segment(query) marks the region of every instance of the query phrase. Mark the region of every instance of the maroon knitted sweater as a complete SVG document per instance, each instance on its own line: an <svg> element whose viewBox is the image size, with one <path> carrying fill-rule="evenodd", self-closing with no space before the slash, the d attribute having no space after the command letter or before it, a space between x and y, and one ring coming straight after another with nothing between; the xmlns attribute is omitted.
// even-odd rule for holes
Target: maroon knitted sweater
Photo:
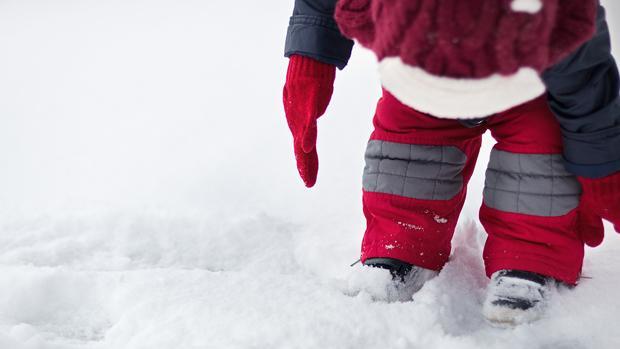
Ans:
<svg viewBox="0 0 620 349"><path fill-rule="evenodd" d="M482 78L493 74L510 75L522 67L530 67L539 72L552 65L582 44L594 34L597 0L339 0L336 10L336 19L343 34L358 41L375 52L379 60L389 57L399 57L408 65L421 68L433 75L460 78Z"/></svg>

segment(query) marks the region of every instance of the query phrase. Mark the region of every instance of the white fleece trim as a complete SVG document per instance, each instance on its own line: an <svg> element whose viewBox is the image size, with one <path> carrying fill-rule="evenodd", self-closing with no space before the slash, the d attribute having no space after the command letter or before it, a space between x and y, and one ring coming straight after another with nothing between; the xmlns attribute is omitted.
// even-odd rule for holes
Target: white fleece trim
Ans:
<svg viewBox="0 0 620 349"><path fill-rule="evenodd" d="M524 12L532 14L536 14L542 9L543 5L541 0L513 0L511 3L511 9L515 12Z"/></svg>
<svg viewBox="0 0 620 349"><path fill-rule="evenodd" d="M407 65L398 57L390 57L382 60L379 64L379 72L383 87L393 95L402 103L414 109L440 118L457 119L469 119L486 117L509 109L534 99L545 92L545 86L537 72L531 68L521 68L516 74L509 76L504 76L496 74L484 79L460 79L434 76L419 68Z"/></svg>

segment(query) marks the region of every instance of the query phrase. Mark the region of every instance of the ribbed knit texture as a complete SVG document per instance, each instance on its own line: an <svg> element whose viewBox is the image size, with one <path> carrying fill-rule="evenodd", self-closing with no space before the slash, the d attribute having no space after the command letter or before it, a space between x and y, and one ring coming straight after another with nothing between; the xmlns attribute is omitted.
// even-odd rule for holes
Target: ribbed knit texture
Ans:
<svg viewBox="0 0 620 349"><path fill-rule="evenodd" d="M591 227L590 229L596 233L596 230L602 231L602 223L593 221L592 217L599 217L612 223L616 231L620 233L620 172L602 178L594 179L579 177L578 178L582 186L582 205L581 209L586 211L589 216L587 225ZM599 233L598 242L602 241L602 233Z"/></svg>
<svg viewBox="0 0 620 349"><path fill-rule="evenodd" d="M496 73L509 76L522 67L529 67L541 72L575 49L594 34L597 0L540 0L543 6L539 12L534 13L514 11L511 0L340 0L337 5L335 17L344 35L357 40L363 45L374 51L379 60L388 57L399 57L408 65L421 68L432 75L459 78L484 78Z"/></svg>
<svg viewBox="0 0 620 349"><path fill-rule="evenodd" d="M318 171L318 155L316 149L317 127L317 119L324 114L331 98L335 76L336 67L332 65L323 63L313 59L298 55L290 56L286 80L283 93L283 102L288 124L294 139L294 150L298 171L306 186L311 187L315 184Z"/></svg>
<svg viewBox="0 0 620 349"><path fill-rule="evenodd" d="M318 79L326 79L333 82L335 75L335 66L321 62L311 58L299 55L292 55L289 60L289 63L287 71L287 84L292 79L296 79L302 77L308 77Z"/></svg>
<svg viewBox="0 0 620 349"><path fill-rule="evenodd" d="M615 202L618 206L613 208L620 211L620 172L603 178L593 179L580 177L579 180L582 186L583 192L592 200L594 204L601 205L609 201Z"/></svg>

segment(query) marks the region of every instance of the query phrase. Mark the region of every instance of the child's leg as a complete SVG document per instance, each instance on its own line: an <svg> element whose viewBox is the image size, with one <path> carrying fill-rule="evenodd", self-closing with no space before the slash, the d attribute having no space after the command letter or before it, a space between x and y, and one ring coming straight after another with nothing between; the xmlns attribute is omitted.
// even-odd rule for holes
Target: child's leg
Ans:
<svg viewBox="0 0 620 349"><path fill-rule="evenodd" d="M374 121L375 129L368 144L363 181L363 199L364 211L367 221L367 228L362 245L362 262L372 258L392 258L427 269L438 270L447 262L451 248L451 241L457 220L465 199L467 181L471 177L479 149L484 127L467 128L457 121L437 119L415 111L399 102L385 91L383 98L379 101Z"/></svg>
<svg viewBox="0 0 620 349"><path fill-rule="evenodd" d="M479 217L489 236L483 253L488 276L501 269L514 269L533 272L552 277L573 285L580 274L584 252L583 243L576 230L576 213L581 189L576 179L565 170L562 161L562 146L559 126L547 105L546 99L541 98L529 103L488 119L488 126L498 143L493 149L486 177L484 200Z"/></svg>

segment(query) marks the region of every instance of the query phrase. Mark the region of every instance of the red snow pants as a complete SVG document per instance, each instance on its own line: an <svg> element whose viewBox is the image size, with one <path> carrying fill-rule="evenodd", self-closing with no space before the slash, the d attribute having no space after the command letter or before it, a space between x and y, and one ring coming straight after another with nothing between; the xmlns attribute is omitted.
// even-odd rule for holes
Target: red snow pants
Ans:
<svg viewBox="0 0 620 349"><path fill-rule="evenodd" d="M448 260L451 250L451 242L481 144L481 135L489 129L497 142L492 151L485 178L484 201L480 211L480 220L488 235L483 254L487 276L501 269L514 269L534 272L552 277L569 284L575 284L581 271L585 245L576 229L577 213L581 188L575 177L566 172L562 164L560 128L543 97L488 118L477 126L469 128L456 120L439 119L409 108L385 91L379 102L374 119L374 129L365 154L366 162L363 180L363 206L367 227L362 244L362 262L370 258L393 258L429 269L440 270Z"/></svg>

